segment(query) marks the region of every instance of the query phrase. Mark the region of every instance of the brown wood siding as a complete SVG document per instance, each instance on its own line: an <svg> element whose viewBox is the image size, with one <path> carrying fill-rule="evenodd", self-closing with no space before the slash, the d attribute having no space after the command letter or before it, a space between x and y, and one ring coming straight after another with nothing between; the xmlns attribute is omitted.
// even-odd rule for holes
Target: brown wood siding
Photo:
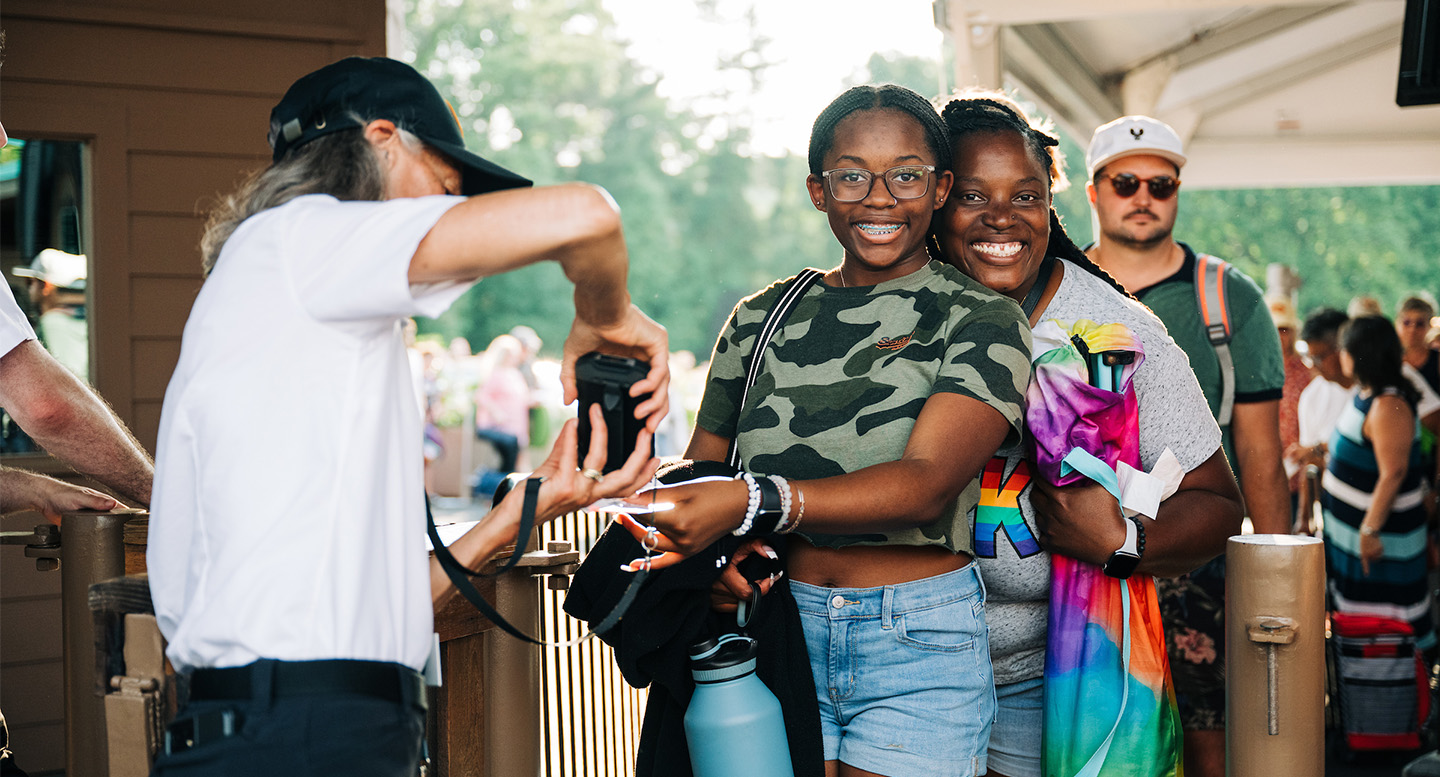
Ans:
<svg viewBox="0 0 1440 777"><path fill-rule="evenodd" d="M347 54L384 55L386 14L383 0L5 0L0 22L6 33L5 61L0 77L4 125L13 137L85 140L89 149L89 213L95 386L153 454L164 390L178 357L183 324L202 281L198 248L204 211L215 198L269 160L265 139L269 109L296 77ZM17 546L0 548L0 706L10 724L20 764L33 773L64 768L58 573L39 573ZM7 517L5 529L26 529L38 516Z"/></svg>

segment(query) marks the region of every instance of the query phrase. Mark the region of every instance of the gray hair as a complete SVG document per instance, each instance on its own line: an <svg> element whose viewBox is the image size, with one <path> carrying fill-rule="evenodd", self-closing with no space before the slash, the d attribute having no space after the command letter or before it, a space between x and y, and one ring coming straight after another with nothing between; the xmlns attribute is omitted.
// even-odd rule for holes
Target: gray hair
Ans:
<svg viewBox="0 0 1440 777"><path fill-rule="evenodd" d="M377 155L364 135L364 127L370 122L354 116L359 126L325 135L290 151L279 161L249 177L234 193L221 196L209 215L201 242L203 273L209 276L225 244L242 222L263 211L283 205L298 197L311 194L326 194L341 200L382 200L385 195L385 177ZM424 145L418 137L401 128L398 135L406 148L419 149Z"/></svg>

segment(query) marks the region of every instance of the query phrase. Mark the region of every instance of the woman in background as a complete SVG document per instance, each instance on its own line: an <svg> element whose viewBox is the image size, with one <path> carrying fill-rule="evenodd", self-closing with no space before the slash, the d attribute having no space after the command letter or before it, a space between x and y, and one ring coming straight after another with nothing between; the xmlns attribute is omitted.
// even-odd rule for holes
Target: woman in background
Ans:
<svg viewBox="0 0 1440 777"><path fill-rule="evenodd" d="M1417 390L1402 372L1403 348L1390 321L1378 315L1353 319L1341 329L1341 367L1360 386L1359 392L1341 415L1331 441L1329 463L1321 484L1328 574L1335 607L1340 612L1381 616L1411 623L1419 647L1433 653L1435 638L1427 576L1425 489L1416 415Z"/></svg>

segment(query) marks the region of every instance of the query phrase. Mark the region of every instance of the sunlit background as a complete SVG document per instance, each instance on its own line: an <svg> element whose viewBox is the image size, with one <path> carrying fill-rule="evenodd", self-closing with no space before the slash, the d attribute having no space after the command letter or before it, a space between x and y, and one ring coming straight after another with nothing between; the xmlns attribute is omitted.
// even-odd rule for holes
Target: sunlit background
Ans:
<svg viewBox="0 0 1440 777"><path fill-rule="evenodd" d="M604 185L621 205L634 268L631 287L639 304L670 329L674 348L694 351L703 362L725 317L740 298L806 266L831 267L840 259L834 239L804 194L805 152L812 119L837 94L855 83L893 81L935 98L951 90L952 54L933 20L930 0L783 0L406 0L396 55L414 63L455 101L471 143L541 184L580 179ZM1263 284L1267 264L1283 263L1305 280L1298 298L1301 315L1323 304L1340 307L1361 290L1377 296L1387 310L1408 293L1440 287L1440 186L1375 186L1185 191L1176 237L1233 262ZM462 334L478 347L519 322L537 329L554 355L570 318L569 289L555 267L538 267L485 282L438 322L422 322L422 331L445 339ZM1057 207L1071 236L1083 246L1093 236L1082 184L1057 196ZM1062 138L1072 177L1080 170L1087 136Z"/></svg>

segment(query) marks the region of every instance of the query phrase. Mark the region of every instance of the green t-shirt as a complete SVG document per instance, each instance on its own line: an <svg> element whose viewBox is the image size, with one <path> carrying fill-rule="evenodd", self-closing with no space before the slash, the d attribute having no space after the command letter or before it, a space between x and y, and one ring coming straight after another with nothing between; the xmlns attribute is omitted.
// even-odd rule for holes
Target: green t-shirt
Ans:
<svg viewBox="0 0 1440 777"><path fill-rule="evenodd" d="M736 411L744 385L744 358L751 353L763 320L787 282L781 281L739 303L716 344L697 424L726 439L737 439L743 467L752 472L801 479L832 477L901 458L915 421L928 397L940 391L971 397L999 410L1011 427L1006 444L1016 441L1023 421L1024 392L1030 379L1030 331L1018 305L973 281L949 265L933 261L915 272L868 288L836 288L817 283L806 292L772 340L761 371L740 413ZM804 534L815 545L834 547L857 544L940 545L956 551L971 552L967 513L979 499L978 477L944 516L929 525L879 534L851 535Z"/></svg>
<svg viewBox="0 0 1440 777"><path fill-rule="evenodd" d="M1223 279L1232 329L1230 348L1235 374L1235 400L1236 404L1280 400L1284 381L1284 365L1277 332L1257 283L1230 264ZM1171 336L1187 355L1213 416L1218 417L1222 390L1219 360L1207 337L1195 288L1195 254L1189 246L1180 242L1185 258L1182 267L1169 278L1136 292L1136 297L1161 319ZM1232 467L1239 476L1229 424L1221 427L1223 448Z"/></svg>

